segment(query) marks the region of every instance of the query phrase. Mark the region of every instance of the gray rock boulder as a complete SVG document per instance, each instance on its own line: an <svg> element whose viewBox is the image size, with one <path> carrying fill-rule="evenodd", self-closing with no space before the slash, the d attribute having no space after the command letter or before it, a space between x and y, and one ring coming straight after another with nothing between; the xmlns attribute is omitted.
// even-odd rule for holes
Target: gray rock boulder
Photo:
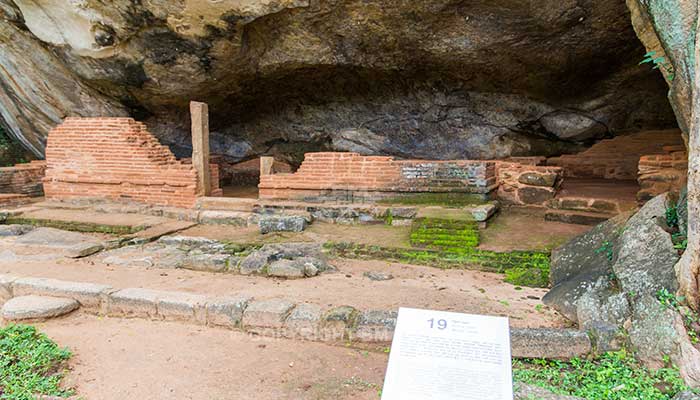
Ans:
<svg viewBox="0 0 700 400"><path fill-rule="evenodd" d="M619 237L627 221L631 214L627 213L618 216L595 227L588 232L575 238L552 252L550 277L553 287L542 299L545 304L552 307L574 322L578 322L576 304L579 298L587 292L598 280L610 281L613 276L612 266L616 257L616 249L620 246Z"/></svg>
<svg viewBox="0 0 700 400"><path fill-rule="evenodd" d="M13 224L11 225L0 225L0 237L18 236L23 235L33 230L35 228L30 225L21 225Z"/></svg>
<svg viewBox="0 0 700 400"><path fill-rule="evenodd" d="M648 202L636 214L629 219L619 239L620 244L613 270L623 291L632 294L654 294L661 289L666 289L673 294L678 288L675 270L675 265L679 259L678 251L674 248L670 234L662 228L668 200L666 195L659 195Z"/></svg>
<svg viewBox="0 0 700 400"><path fill-rule="evenodd" d="M693 391L684 391L679 393L674 396L672 400L700 400L700 395L692 392Z"/></svg>
<svg viewBox="0 0 700 400"><path fill-rule="evenodd" d="M250 254L243 259L239 265L239 270L241 274L248 275L255 274L289 278L299 278L316 276L319 273L335 269L329 265L320 245L312 243L283 243L281 244L269 244Z"/></svg>

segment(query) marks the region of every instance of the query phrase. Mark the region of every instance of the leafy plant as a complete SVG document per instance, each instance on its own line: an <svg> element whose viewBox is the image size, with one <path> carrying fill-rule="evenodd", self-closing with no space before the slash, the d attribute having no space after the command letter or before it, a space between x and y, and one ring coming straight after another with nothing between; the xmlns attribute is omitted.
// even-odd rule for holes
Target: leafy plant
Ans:
<svg viewBox="0 0 700 400"><path fill-rule="evenodd" d="M73 391L60 389L60 382L63 376L61 369L62 364L72 356L69 350L59 348L58 345L39 332L33 326L19 325L10 325L0 330L0 399L25 400L35 399L39 395L45 395L65 397L71 395Z"/></svg>
<svg viewBox="0 0 700 400"><path fill-rule="evenodd" d="M700 321L700 316L690 309L683 306L686 297L681 296L677 296L673 293L669 292L665 287L657 291L656 296L659 301L664 308L676 310L681 315L689 337L691 341L696 344L700 342L700 332L698 328Z"/></svg>
<svg viewBox="0 0 700 400"><path fill-rule="evenodd" d="M673 81L675 77L674 69L671 63L667 61L665 57L657 55L656 51L650 51L644 55L643 60L638 65L647 64L653 65L653 69L659 69L663 71L667 77L669 81Z"/></svg>
<svg viewBox="0 0 700 400"><path fill-rule="evenodd" d="M607 353L595 359L583 359L575 358L567 362L552 360L534 360L514 361L513 366L514 379L519 382L537 385L560 394L577 396L591 400L668 400L681 391L688 389L681 378L677 369L672 367L651 370L643 366L625 351Z"/></svg>
<svg viewBox="0 0 700 400"><path fill-rule="evenodd" d="M606 240L602 243L600 247L595 250L595 254L605 253L607 259L612 262L614 257L614 253L613 246L612 242Z"/></svg>

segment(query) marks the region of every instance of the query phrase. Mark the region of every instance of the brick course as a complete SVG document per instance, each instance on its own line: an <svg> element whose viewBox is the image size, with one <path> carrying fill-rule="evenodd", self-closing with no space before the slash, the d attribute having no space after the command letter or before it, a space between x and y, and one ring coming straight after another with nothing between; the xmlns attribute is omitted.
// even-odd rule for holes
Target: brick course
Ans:
<svg viewBox="0 0 700 400"><path fill-rule="evenodd" d="M684 186L687 178L688 164L688 156L684 146L667 146L663 148L666 154L662 154L646 155L641 157L638 166L638 179L641 189L637 194L638 201L645 202L658 195L669 191L674 192L679 192Z"/></svg>
<svg viewBox="0 0 700 400"><path fill-rule="evenodd" d="M295 173L286 173L260 176L260 198L274 198L281 199L319 197L342 197L343 193L369 198L377 198L393 193L418 192L455 192L472 193L488 195L496 188L495 162L462 160L446 161L396 160L392 157L380 156L362 156L356 153L319 152L306 154L304 162Z"/></svg>
<svg viewBox="0 0 700 400"><path fill-rule="evenodd" d="M48 198L59 199L88 198L102 198L114 200L133 200L153 204L182 207L193 207L196 199L196 172L192 165L179 160L148 131L145 125L130 118L68 118L49 133L46 151L47 168L44 180L44 189ZM212 179L214 192L219 194L218 179ZM213 172L214 177L219 176L216 167Z"/></svg>
<svg viewBox="0 0 700 400"><path fill-rule="evenodd" d="M46 165L44 161L33 161L29 163L20 164L10 167L4 167L0 168L0 193L7 194L16 194L33 197L43 196L42 180L44 176Z"/></svg>

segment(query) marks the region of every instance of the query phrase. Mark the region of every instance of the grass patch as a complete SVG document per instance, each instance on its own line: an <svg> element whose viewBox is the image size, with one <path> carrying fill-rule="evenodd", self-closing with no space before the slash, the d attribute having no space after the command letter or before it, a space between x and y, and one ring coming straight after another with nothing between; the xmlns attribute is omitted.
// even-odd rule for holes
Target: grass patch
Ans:
<svg viewBox="0 0 700 400"><path fill-rule="evenodd" d="M525 360L513 362L514 381L540 386L559 394L578 396L590 400L670 400L680 391L688 390L675 367L663 368L656 371L646 368L625 351L607 353L595 359L573 359L568 362L549 360Z"/></svg>
<svg viewBox="0 0 700 400"><path fill-rule="evenodd" d="M504 253L466 248L450 248L443 250L402 248L395 248L344 242L328 242L323 246L335 256L356 259L375 259L419 265L424 265L446 269L464 269L503 273L507 273L512 269L536 269L543 276L549 276L550 257L548 253L523 251L516 251ZM538 282L544 286L548 285L548 281Z"/></svg>
<svg viewBox="0 0 700 400"><path fill-rule="evenodd" d="M0 330L0 399L25 400L33 400L39 395L66 397L74 394L69 390L60 389L60 382L63 377L63 364L72 356L69 350L59 348L57 344L49 339L43 334L37 332L34 327L23 325L11 325Z"/></svg>
<svg viewBox="0 0 700 400"><path fill-rule="evenodd" d="M483 195L464 193L415 193L383 199L378 201L379 204L392 205L428 206L464 207L471 205L479 205L489 203Z"/></svg>

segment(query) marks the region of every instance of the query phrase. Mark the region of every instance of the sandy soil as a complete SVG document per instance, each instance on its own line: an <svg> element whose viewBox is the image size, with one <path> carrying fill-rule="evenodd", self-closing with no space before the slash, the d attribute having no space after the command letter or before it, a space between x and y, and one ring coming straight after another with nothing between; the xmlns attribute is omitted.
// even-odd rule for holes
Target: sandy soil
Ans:
<svg viewBox="0 0 700 400"><path fill-rule="evenodd" d="M509 316L514 327L559 327L567 324L563 317L541 305L540 299L547 289L519 288L503 282L503 275L475 271L443 270L427 267L384 262L340 259L332 262L340 271L302 280L287 280L184 270L108 267L101 264L66 259L59 263L14 263L0 266L0 273L109 284L116 288L137 287L190 292L211 295L247 294L259 299L286 298L299 302L311 302L329 307L347 305L362 309L396 309L400 307L413 307L482 314ZM396 278L386 281L372 281L362 275L369 271L388 271Z"/></svg>
<svg viewBox="0 0 700 400"><path fill-rule="evenodd" d="M550 250L567 242L572 238L591 230L591 226L567 224L558 222L544 221L545 210L533 208L507 208L502 210L489 221L489 226L481 232L481 244L479 248L495 251L530 250Z"/></svg>
<svg viewBox="0 0 700 400"><path fill-rule="evenodd" d="M378 399L378 391L381 387L388 357L381 351L366 351L307 342L255 337L231 331L173 323L105 318L77 314L69 317L38 324L38 328L62 346L70 348L74 353L65 385L76 389L79 396L88 400L106 399L173 400L240 400L244 399L267 400L293 399L298 400L336 399L343 400L361 400Z"/></svg>

